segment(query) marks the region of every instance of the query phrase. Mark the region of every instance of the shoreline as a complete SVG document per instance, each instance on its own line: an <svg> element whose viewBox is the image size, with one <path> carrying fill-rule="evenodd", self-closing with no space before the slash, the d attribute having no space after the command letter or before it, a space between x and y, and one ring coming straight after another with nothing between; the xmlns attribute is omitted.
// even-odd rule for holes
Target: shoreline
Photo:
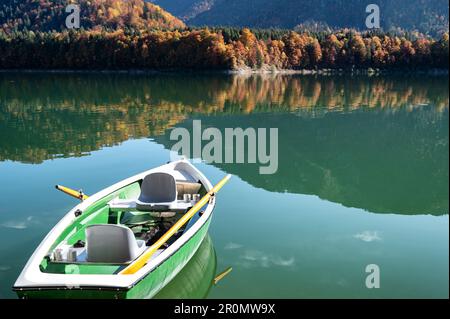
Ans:
<svg viewBox="0 0 450 319"><path fill-rule="evenodd" d="M300 75L309 76L313 75L328 76L374 76L397 75L416 75L439 76L444 76L449 74L449 70L444 68L422 69L411 70L389 69L374 69L370 68L360 69L315 69L317 70L303 69L296 70L290 69L277 69L270 67L264 67L260 69L253 69L245 68L233 70L206 70L184 69L167 69L163 70L149 69L91 69L87 70L77 69L0 69L0 74L13 73L27 73L31 74L36 73L61 74L118 74L141 75L166 74L212 74L235 75Z"/></svg>

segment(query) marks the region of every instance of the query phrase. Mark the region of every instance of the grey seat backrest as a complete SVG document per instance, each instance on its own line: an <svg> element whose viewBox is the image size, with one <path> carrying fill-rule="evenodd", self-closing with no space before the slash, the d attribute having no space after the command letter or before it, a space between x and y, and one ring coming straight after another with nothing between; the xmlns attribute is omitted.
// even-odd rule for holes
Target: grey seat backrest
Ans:
<svg viewBox="0 0 450 319"><path fill-rule="evenodd" d="M90 262L115 263L126 263L135 259L141 254L146 247L144 241L137 241L131 229L124 226L108 224L102 225L91 225L86 228L87 261Z"/></svg>
<svg viewBox="0 0 450 319"><path fill-rule="evenodd" d="M171 175L167 173L153 173L146 176L143 180L141 187L141 192L138 201L151 204L154 203L169 203L175 201L177 198L177 194L176 183L175 178Z"/></svg>

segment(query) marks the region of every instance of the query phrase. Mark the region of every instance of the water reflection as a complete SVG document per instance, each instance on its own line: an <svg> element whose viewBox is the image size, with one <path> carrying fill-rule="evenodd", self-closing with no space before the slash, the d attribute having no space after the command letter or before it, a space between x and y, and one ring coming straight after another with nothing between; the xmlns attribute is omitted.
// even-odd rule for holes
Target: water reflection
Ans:
<svg viewBox="0 0 450 319"><path fill-rule="evenodd" d="M227 172L238 176L253 186L275 192L283 192L316 195L324 199L351 207L362 208L370 212L408 214L430 214L439 215L448 214L449 147L448 142L448 111L437 113L427 108L410 111L402 110L389 115L384 112L355 112L348 114L331 112L320 117L313 118L309 116L286 114L256 114L243 116L239 115L228 117L199 117L203 126L219 128L223 133L226 127L277 127L279 131L279 160L278 171L272 175L260 175L258 164L214 164ZM169 132L154 139L169 149L175 142L169 140ZM188 120L177 126L191 129L192 121Z"/></svg>
<svg viewBox="0 0 450 319"><path fill-rule="evenodd" d="M66 156L79 156L102 147L114 145L130 138L158 135L193 114L240 114L270 112L282 113L300 111L314 115L332 110L349 111L362 108L395 111L403 108L410 109L425 104L431 104L434 112L442 112L448 109L448 77L413 78L373 78L266 76L205 76L183 75L133 76L126 75L10 74L2 73L0 80L0 160L11 160L29 163L39 163L47 159Z"/></svg>
<svg viewBox="0 0 450 319"><path fill-rule="evenodd" d="M0 161L10 160L36 164L57 157L81 156L105 146L111 146L131 138L151 137L169 149L173 143L168 138L169 128L176 126L189 126L192 118L200 118L205 126L224 127L279 127L279 172L270 176L258 175L257 166L214 164L256 186L270 191L310 194L348 206L363 208L371 212L411 214L448 214L448 77L324 77L280 76L172 75L132 76L128 75L0 74Z"/></svg>
<svg viewBox="0 0 450 319"><path fill-rule="evenodd" d="M212 285L216 270L217 260L215 251L210 237L208 234L195 254L188 263L173 280L162 289L154 298L159 299L202 299L207 297Z"/></svg>

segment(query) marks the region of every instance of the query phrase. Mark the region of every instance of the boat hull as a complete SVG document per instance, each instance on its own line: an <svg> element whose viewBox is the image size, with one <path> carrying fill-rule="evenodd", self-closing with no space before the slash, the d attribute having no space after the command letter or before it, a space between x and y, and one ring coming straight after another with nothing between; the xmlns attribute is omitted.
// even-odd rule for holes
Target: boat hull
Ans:
<svg viewBox="0 0 450 319"><path fill-rule="evenodd" d="M178 274L189 261L198 249L207 234L211 220L211 216L194 235L172 255L132 286L126 289L122 288L104 287L76 287L54 288L37 288L18 290L16 292L19 298L44 299L145 299L152 298Z"/></svg>
<svg viewBox="0 0 450 319"><path fill-rule="evenodd" d="M214 279L216 275L217 265L217 256L210 236L206 235L200 246L195 254L180 272L160 291L152 298L159 299L203 299L207 297L214 283Z"/></svg>

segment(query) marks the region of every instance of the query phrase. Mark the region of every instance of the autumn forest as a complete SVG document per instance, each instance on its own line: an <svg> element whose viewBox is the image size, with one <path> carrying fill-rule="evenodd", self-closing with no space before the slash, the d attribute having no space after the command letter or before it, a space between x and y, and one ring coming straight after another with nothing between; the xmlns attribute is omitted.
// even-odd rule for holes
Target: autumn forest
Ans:
<svg viewBox="0 0 450 319"><path fill-rule="evenodd" d="M380 31L358 31L351 29L327 32L280 30L257 30L229 28L191 28L156 5L140 0L121 1L115 0L80 2L88 14L81 17L81 25L87 27L77 30L64 29L64 5L72 1L61 0L55 1L15 0L4 2L0 8L0 69L74 69L78 70L97 69L148 69L159 70L182 69L213 70L273 70L361 69L404 70L448 68L449 37L448 32L436 37L405 33L401 34L387 33Z"/></svg>

